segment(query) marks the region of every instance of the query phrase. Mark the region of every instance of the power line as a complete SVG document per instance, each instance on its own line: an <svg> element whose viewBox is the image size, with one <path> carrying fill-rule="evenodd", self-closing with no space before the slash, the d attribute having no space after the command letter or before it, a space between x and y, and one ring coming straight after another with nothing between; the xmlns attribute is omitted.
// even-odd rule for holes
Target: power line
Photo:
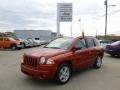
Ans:
<svg viewBox="0 0 120 90"><path fill-rule="evenodd" d="M120 9L118 10L116 10L110 13L115 13L120 11Z"/></svg>
<svg viewBox="0 0 120 90"><path fill-rule="evenodd" d="M97 16L99 17L94 17L91 19L98 20L96 21L92 21L91 24L97 23L96 22L104 17L105 17L105 14L102 15ZM108 14L108 15L119 12L120 10L120 9L118 10L113 11L109 13Z"/></svg>

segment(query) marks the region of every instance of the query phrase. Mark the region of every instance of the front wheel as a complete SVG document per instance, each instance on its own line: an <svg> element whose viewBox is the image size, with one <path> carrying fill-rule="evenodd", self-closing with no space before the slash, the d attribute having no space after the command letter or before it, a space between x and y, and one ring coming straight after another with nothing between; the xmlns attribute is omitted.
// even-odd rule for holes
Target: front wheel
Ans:
<svg viewBox="0 0 120 90"><path fill-rule="evenodd" d="M100 68L102 65L102 58L98 56L94 65L94 68Z"/></svg>
<svg viewBox="0 0 120 90"><path fill-rule="evenodd" d="M26 47L25 43L22 43L22 47L20 48L24 49Z"/></svg>
<svg viewBox="0 0 120 90"><path fill-rule="evenodd" d="M12 45L11 48L11 50L16 50L17 49L16 45Z"/></svg>
<svg viewBox="0 0 120 90"><path fill-rule="evenodd" d="M61 64L63 65L59 65L61 66L59 67L57 72L56 77L55 79L58 84L64 84L68 82L71 76L71 68L69 64Z"/></svg>

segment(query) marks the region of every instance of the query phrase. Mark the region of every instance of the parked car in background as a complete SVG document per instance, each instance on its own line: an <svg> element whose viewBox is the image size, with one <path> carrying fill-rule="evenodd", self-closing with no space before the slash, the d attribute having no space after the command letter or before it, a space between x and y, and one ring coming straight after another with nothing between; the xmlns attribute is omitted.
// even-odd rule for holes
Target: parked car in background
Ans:
<svg viewBox="0 0 120 90"><path fill-rule="evenodd" d="M34 38L36 39L32 39L37 43L38 46L43 45L48 43L48 41L43 40L39 38Z"/></svg>
<svg viewBox="0 0 120 90"><path fill-rule="evenodd" d="M67 38L59 38L55 40L54 40L47 45L43 48L38 49L36 50L30 51L26 53L23 55L23 59L21 62L21 71L25 74L31 77L32 77L44 80L45 79L50 80L55 79L56 82L62 84L68 82L71 76L73 71L77 71L81 69L81 68L85 68L91 66L95 67L96 68L100 68L102 64L102 60L104 53L104 51L97 39L91 37L87 37L83 38L82 37L74 38L69 38L65 37Z"/></svg>
<svg viewBox="0 0 120 90"><path fill-rule="evenodd" d="M31 47L34 47L35 45L33 39L29 38L25 39L28 41Z"/></svg>
<svg viewBox="0 0 120 90"><path fill-rule="evenodd" d="M32 45L32 46L36 47L34 46L40 46L40 42L39 41L32 38L29 38L25 40L28 40Z"/></svg>
<svg viewBox="0 0 120 90"><path fill-rule="evenodd" d="M117 41L111 44L107 45L106 44L105 52L111 55L112 56L119 55L120 57L120 41Z"/></svg>
<svg viewBox="0 0 120 90"><path fill-rule="evenodd" d="M34 43L34 46L40 46L40 40L38 40L32 39Z"/></svg>
<svg viewBox="0 0 120 90"><path fill-rule="evenodd" d="M106 45L113 43L113 41L109 40L99 40L99 41L101 45L104 49L105 51Z"/></svg>
<svg viewBox="0 0 120 90"><path fill-rule="evenodd" d="M22 42L18 40L13 39L15 38L9 37L0 37L0 48L11 48L12 50L21 49L22 47Z"/></svg>
<svg viewBox="0 0 120 90"><path fill-rule="evenodd" d="M23 48L32 47L33 46L31 42L29 40L25 39L18 39L23 42Z"/></svg>
<svg viewBox="0 0 120 90"><path fill-rule="evenodd" d="M13 38L16 40L20 42L21 43L21 47L22 49L25 48L25 43L24 39L17 38Z"/></svg>

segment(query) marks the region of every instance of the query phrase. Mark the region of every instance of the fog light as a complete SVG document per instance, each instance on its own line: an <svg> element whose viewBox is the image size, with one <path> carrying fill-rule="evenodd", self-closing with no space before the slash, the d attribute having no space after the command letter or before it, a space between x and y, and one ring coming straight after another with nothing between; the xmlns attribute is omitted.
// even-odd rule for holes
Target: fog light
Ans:
<svg viewBox="0 0 120 90"><path fill-rule="evenodd" d="M54 60L52 59L48 59L46 63L47 64L54 64Z"/></svg>

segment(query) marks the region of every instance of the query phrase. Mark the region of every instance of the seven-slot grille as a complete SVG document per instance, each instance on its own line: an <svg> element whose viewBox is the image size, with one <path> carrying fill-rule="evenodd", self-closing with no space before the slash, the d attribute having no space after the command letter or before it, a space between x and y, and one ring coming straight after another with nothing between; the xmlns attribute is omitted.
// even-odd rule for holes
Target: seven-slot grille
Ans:
<svg viewBox="0 0 120 90"><path fill-rule="evenodd" d="M38 58L29 56L24 56L24 64L29 65L35 67L37 67L37 64Z"/></svg>

